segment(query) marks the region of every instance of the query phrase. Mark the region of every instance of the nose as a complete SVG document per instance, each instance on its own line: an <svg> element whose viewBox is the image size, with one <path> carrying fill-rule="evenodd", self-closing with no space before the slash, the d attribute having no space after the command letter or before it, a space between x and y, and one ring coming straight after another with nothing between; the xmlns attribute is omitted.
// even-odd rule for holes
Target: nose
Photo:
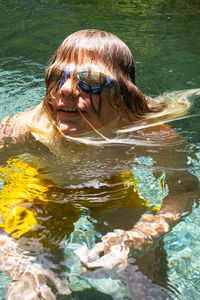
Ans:
<svg viewBox="0 0 200 300"><path fill-rule="evenodd" d="M73 83L71 79L72 78L67 78L62 86L59 90L60 92L63 96L65 95L67 95L65 96L70 95L74 97L78 97L79 93L80 93L79 90L78 86L73 87Z"/></svg>

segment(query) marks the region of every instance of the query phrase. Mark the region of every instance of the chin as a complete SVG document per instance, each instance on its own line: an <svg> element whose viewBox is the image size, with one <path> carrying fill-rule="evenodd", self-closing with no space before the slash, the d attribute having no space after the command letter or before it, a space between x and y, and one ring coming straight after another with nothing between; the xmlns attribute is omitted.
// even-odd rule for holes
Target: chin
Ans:
<svg viewBox="0 0 200 300"><path fill-rule="evenodd" d="M88 132L90 131L88 130L89 131L85 130L79 130L75 128L71 128L65 129L58 127L58 128L61 133L62 134L66 136L77 137L81 136L87 133Z"/></svg>
<svg viewBox="0 0 200 300"><path fill-rule="evenodd" d="M71 124L68 122L59 122L59 125L58 123L57 127L61 134L68 136L75 137L80 137L84 135L93 131L90 127L84 128L77 128L73 123Z"/></svg>

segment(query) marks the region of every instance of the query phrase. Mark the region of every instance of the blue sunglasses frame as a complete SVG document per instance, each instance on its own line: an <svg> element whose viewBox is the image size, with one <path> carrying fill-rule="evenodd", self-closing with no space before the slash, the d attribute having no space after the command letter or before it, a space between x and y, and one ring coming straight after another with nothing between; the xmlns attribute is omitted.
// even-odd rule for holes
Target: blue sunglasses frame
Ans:
<svg viewBox="0 0 200 300"><path fill-rule="evenodd" d="M99 87L92 87L90 88L83 84L83 83L79 78L77 75L78 81L78 85L84 92L91 93L89 92L93 93L100 94L102 89L99 85ZM65 68L61 70L64 72L65 72L65 76L63 78L58 84L56 88L56 90L58 90L64 85L65 81L69 78L72 71ZM110 77L106 77L106 82L103 87L104 88L110 89L111 88L115 85L115 79L114 79ZM88 72L88 69L84 69L77 73L84 73Z"/></svg>

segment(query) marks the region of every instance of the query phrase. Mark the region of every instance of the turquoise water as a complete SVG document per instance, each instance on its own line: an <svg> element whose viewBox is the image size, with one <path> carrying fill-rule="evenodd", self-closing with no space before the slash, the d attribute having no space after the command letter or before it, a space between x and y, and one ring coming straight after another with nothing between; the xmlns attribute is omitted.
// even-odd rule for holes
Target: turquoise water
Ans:
<svg viewBox="0 0 200 300"><path fill-rule="evenodd" d="M143 92L153 97L169 92L199 88L200 76L199 70L200 26L200 1L117 1L111 0L61 1L10 1L0 1L0 99L0 119L6 116L23 110L40 102L45 93L44 72L47 62L62 40L70 33L85 28L94 28L109 31L117 35L127 43L134 55L136 66L136 82ZM124 221L124 216L137 219L129 205L123 207L117 199L123 198L123 193L112 183L111 187L109 182L104 183L99 177L105 175L110 176L110 170L115 170L116 174L135 168L139 177L156 181L152 174L153 166L149 166L148 175L142 168L140 163L126 165L128 161L135 152L130 146L122 147L124 155L123 159L117 156L112 160L115 154L115 147L108 148L111 154L102 164L97 155L104 157L106 152L98 148L95 164L90 157L90 149L83 150L85 161L80 160L72 166L71 162L61 163L52 161L52 170L62 168L63 172L56 174L58 182L64 173L68 174L72 167L76 175L70 174L70 192L57 192L58 196L49 210L57 210L57 220L61 229L67 223L66 235L56 246L66 254L60 257L46 246L45 250L34 249L40 260L59 274L62 279L67 278L73 291L71 296L58 296L58 299L194 299L200 298L199 279L199 264L200 254L199 249L200 213L199 208L194 205L192 214L188 216L169 233L164 237L164 245L160 249L161 266L162 272L154 280L143 272L143 265L132 256L127 269L120 273L99 270L88 272L87 276L81 275L79 262L72 252L84 241L91 248L101 236L112 229L132 226L132 221ZM192 104L187 118L169 124L190 143L186 168L198 178L200 178L200 139L200 130L199 121L200 107L199 96L190 97ZM0 282L1 294L8 279L1 273ZM52 224L52 233L48 237L55 245L57 236ZM106 196L112 204L100 209L98 203L105 201ZM50 153L45 154L40 150L47 162L51 159ZM94 208L83 204L86 199L94 204ZM29 250L31 243L28 239L22 242ZM143 194L148 193L150 187L141 181L145 188ZM150 153L146 149L144 154L149 158ZM99 217L95 215L94 210L99 211ZM168 173L166 164L163 174ZM69 211L70 218L64 221ZM152 197L159 193L156 189ZM149 165L142 161L143 166ZM59 203L64 204L61 209ZM41 162L46 167L45 162Z"/></svg>

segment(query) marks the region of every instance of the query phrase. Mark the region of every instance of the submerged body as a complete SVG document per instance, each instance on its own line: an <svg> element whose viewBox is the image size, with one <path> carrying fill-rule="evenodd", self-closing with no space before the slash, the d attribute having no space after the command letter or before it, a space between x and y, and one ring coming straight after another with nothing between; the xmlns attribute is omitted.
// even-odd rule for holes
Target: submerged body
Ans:
<svg viewBox="0 0 200 300"><path fill-rule="evenodd" d="M23 248L29 251L38 251L38 244L32 245L32 239L37 238L38 243L48 248L58 248L64 237L69 237L73 230L73 225L82 216L82 210L98 222L96 230L102 233L119 228L124 229L107 235L101 243L97 245L92 255L96 256L99 252L104 250L105 255L99 260L92 262L87 261L88 250L84 247L77 250L77 254L88 268L99 266L110 268L120 261L120 268L126 265L129 252L133 249L142 250L146 257L146 268L137 258L137 262L144 274L156 282L164 284L159 278L159 273L153 271L160 258L158 249L147 254L147 249L153 245L152 237L156 239L169 230L171 225L179 219L181 213L189 211L193 200L198 198L198 184L192 175L183 170L187 168L185 161L187 152L184 141L166 125L162 125L138 130L130 135L135 141L135 145L118 145L110 143L101 145L87 145L67 140L63 136L52 134L51 130L55 130L50 126L41 126L37 116L31 118L38 120L33 127L29 111L10 118L10 122L2 123L2 127L7 124L3 132L10 132L5 137L7 147L2 149L2 157L4 161L15 153L16 162L11 160L9 165L11 170L16 169L16 174L9 178L3 190L6 196L1 195L2 202L1 209L6 217L1 227L14 238L20 238L19 245L26 242ZM23 125L19 127L24 130L24 137L15 144L10 140L18 136L10 134L16 130L15 124L19 125L19 121L14 123L20 117ZM16 190L11 183L17 179L23 184ZM52 140L46 139L48 135L45 128L48 128ZM19 207L10 213L9 207ZM153 197L147 194L150 190L154 191ZM5 169L1 169L2 174L5 174ZM146 148L143 143L150 144ZM105 226L104 222L108 223L109 227ZM142 191L147 188L146 194ZM48 231L48 240L45 238ZM25 211L26 217L22 217ZM30 116L25 119L26 114ZM19 175L23 176L21 181ZM7 271L5 265L3 270ZM151 173L147 172L147 167ZM131 246L131 241L135 242Z"/></svg>
<svg viewBox="0 0 200 300"><path fill-rule="evenodd" d="M128 256L133 251L146 251L156 246L155 241L170 230L171 226L181 219L181 214L190 211L193 202L199 198L199 185L193 175L187 172L187 151L185 142L163 122L184 112L180 105L168 107L162 102L145 97L134 84L134 65L128 49L122 42L115 37L103 32L88 30L76 34L83 39L76 48L77 38L73 40L73 35L67 38L54 56L46 72L47 93L43 102L34 108L3 120L0 126L0 144L3 163L1 179L5 182L1 195L2 201L0 207L4 217L1 221L1 228L13 238L19 238L19 245L25 243L23 247L29 250L33 247L31 241L37 241L35 248L44 247L57 247L66 235L68 237L73 231L73 225L84 214L98 221L96 227L101 226L102 240L89 252L86 245L75 250L85 268L111 268L117 266L118 271L126 267ZM20 258L25 261L24 268L33 262L20 250L16 261L11 259L6 266L3 256L14 256L18 245L13 245L9 237L2 235L1 260L2 269L19 282L18 288L12 283L7 293L8 297L16 297L22 294L23 283L30 274L35 278L42 273L42 267L35 264L27 275L19 268ZM28 299L31 290L36 300L38 296L48 299L54 299L53 291L46 284L49 280L60 293L69 293L68 288L64 289L53 275L47 275L44 270L43 284L30 282L31 289L27 288L23 293ZM144 272L153 280L157 277L149 266L156 264L156 251L149 254ZM112 57L103 57L103 43L111 47L112 43L119 51L117 59ZM97 34L102 48L92 49ZM131 133L126 132L127 126L132 128ZM5 163L10 156L16 159ZM14 191L13 184L17 177L17 183ZM83 48L87 39L89 44ZM89 145L92 139L94 145ZM123 57L119 49L123 50ZM86 141L85 145L79 142ZM108 227L105 225L108 219Z"/></svg>

